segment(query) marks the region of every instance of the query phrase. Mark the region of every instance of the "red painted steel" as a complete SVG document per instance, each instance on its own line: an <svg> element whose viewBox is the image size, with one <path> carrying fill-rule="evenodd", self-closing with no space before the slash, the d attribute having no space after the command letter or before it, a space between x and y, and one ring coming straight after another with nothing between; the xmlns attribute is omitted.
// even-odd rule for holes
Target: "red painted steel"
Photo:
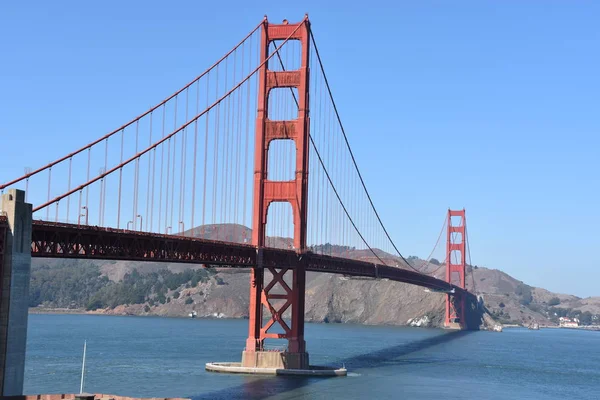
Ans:
<svg viewBox="0 0 600 400"><path fill-rule="evenodd" d="M123 260L163 261L189 263L236 267L249 267L255 264L255 250L252 246L207 240L203 239L109 228L41 221L33 221L32 232L32 257L69 258L81 258Z"/></svg>
<svg viewBox="0 0 600 400"><path fill-rule="evenodd" d="M261 64L234 87L193 118L144 150L138 152L132 157L92 179L89 178L90 148L155 110L185 90L205 73L155 107L118 129L76 152L9 183L14 183L46 169L50 172L53 166L88 148L88 182L74 188L68 183L68 192L36 207L33 211L38 211L76 192L80 191L80 211L82 190L145 154L187 127L234 92L254 74L258 73L259 83L256 128L252 246L209 240L90 226L34 221L32 232L32 257L44 257L163 261L202 264L212 266L252 268L249 335L246 350L262 350L265 338L288 338L290 352L304 352L304 305L305 271L332 272L346 275L389 279L453 293L448 295L446 310L446 322L464 323L465 279L465 211L448 211L447 275L445 281L415 272L383 265L316 254L306 251L308 187L309 127L309 68L310 24L307 17L299 24L270 24L266 19L241 42L261 27ZM294 228L293 251L265 248L266 224L269 207L273 202L289 202L292 208ZM268 149L273 140L293 140L296 148L296 163L294 180L284 182L268 180ZM276 88L296 88L298 95L298 118L287 121L272 121L268 119L269 93ZM288 40L298 40L301 45L301 61L299 70L274 71L269 69L269 61ZM3 224L7 218L0 216L0 258L6 231ZM275 40L284 41L269 56L269 45ZM283 313L291 308L291 325L283 321ZM268 331L277 323L285 333L275 334ZM451 251L460 253L460 263L452 263ZM452 227L450 219L454 216L461 217L461 224ZM452 243L452 233L461 233L461 243ZM237 48L239 44L207 71L215 67ZM265 268L270 272L271 279L265 283ZM271 318L264 324L264 308ZM283 289L283 293L272 291L277 286ZM285 275L291 275L291 279L285 280ZM357 170L362 185L362 177Z"/></svg>
<svg viewBox="0 0 600 400"><path fill-rule="evenodd" d="M466 326L466 303L473 302L474 296L465 290L466 223L464 211L448 211L447 271L445 281L414 271L385 265L355 225L336 188L314 143L316 157L347 217L380 264L313 253L306 248L307 230L309 144L311 140L309 129L309 59L311 38L310 21L306 18L297 24L270 24L266 19L235 47L200 76L153 108L109 134L62 158L1 186L0 190L27 178L48 169L48 197L46 202L34 208L35 212L56 203L56 221L58 221L58 202L67 196L67 218L70 210L70 195L79 192L78 220L85 215L86 225L41 221L32 221L31 257L155 261L200 264L209 267L250 269L249 332L245 351L263 351L265 339L287 339L289 353L306 353L304 334L304 318L306 271L391 280L417 285L447 293L445 323ZM249 245L190 237L142 232L142 216L137 214L139 169L140 158L188 127L223 101L250 79L258 72L258 101L255 137L255 157L252 240ZM222 62L261 27L261 56L259 65L231 89L211 104L203 111L196 110L196 117L187 119L188 100L186 91L186 122L178 128L176 119L171 134L164 132L165 104L175 97L175 117L177 113L177 96ZM134 229L140 217L140 231L87 226L89 185L101 181L100 221L103 225L106 202L106 177L111 174L119 175L117 207L117 228L121 220L122 167L136 161L132 221ZM293 220L293 250L266 248L266 224L270 205L275 202L287 202L291 205ZM295 177L289 181L273 181L268 179L268 156L270 144L275 140L290 140L294 142L296 153ZM268 119L269 95L275 88L294 88L297 92L298 117L294 120L274 121ZM123 153L123 129L150 114L150 140L147 149L138 149L137 124L135 155L125 160ZM299 41L301 46L300 66L298 70L286 70L281 60L282 71L269 70L269 62L289 39ZM53 166L69 159L68 192L51 199L50 187ZM403 258L388 234L370 197L351 150L325 75L325 83L346 145L376 219L399 256ZM71 161L73 156L88 150L87 182L71 188ZM90 179L91 147L105 141L104 172ZM108 138L121 131L120 164L108 170ZM163 106L163 130L161 139L152 143L152 112ZM8 228L7 218L0 215L0 277L2 272ZM181 162L180 199L185 191L185 159ZM269 45L275 40L283 42L269 56ZM169 184L171 150L167 152L167 187ZM170 205L171 221L173 218L174 190L172 185ZM173 172L171 184L175 185L175 150L173 150ZM452 252L460 253L460 262L453 263ZM453 226L451 217L461 217L461 224ZM148 174L148 187L151 181L154 194L154 160L152 178ZM166 196L165 226L170 203ZM82 207L82 189L86 189L86 202ZM461 242L454 241L454 233L461 233ZM284 320L284 313L291 314L291 324ZM162 196L157 212L161 221ZM185 202L181 199L180 220ZM162 182L163 164L161 159L160 173ZM206 194L206 170L203 189ZM279 326L282 333L272 332ZM181 142L183 158L185 141ZM196 159L194 154L194 175L196 170ZM181 220L181 232L186 231ZM228 212L225 206L220 212ZM153 220L150 216L150 231Z"/></svg>
<svg viewBox="0 0 600 400"><path fill-rule="evenodd" d="M187 89L207 74L235 51L253 34L264 24L261 22L234 47L210 67L186 85L161 102L125 124L96 140L81 148L75 151L70 153L65 156L46 165L8 182L0 185L0 190L4 189L54 166L86 150L107 139L133 124L161 107Z"/></svg>
<svg viewBox="0 0 600 400"><path fill-rule="evenodd" d="M362 261L306 252L300 254L293 250L270 248L264 248L259 251L255 246L195 238L188 236L177 236L83 225L58 223L35 220L32 225L32 257L119 260L160 261L164 262L202 264L230 268L248 268L262 265L262 269L277 268L295 269L302 263L305 270L324 273L331 273L379 279L385 279L412 284L436 290L462 292L460 288L445 281L409 270ZM7 223L3 224L0 216L0 234L3 228L8 229Z"/></svg>
<svg viewBox="0 0 600 400"><path fill-rule="evenodd" d="M457 286L465 290L466 245L466 218L465 209L456 211L448 209L447 232L446 261L446 281ZM461 327L465 327L466 297L462 291L454 294L447 294L446 305L446 316L445 321L446 325L454 323L458 323ZM452 225L452 217L459 217L461 221L456 225ZM456 234L461 234L459 239Z"/></svg>
<svg viewBox="0 0 600 400"><path fill-rule="evenodd" d="M261 256L265 247L267 215L270 205L274 202L289 202L292 208L294 228L293 245L298 254L306 250L308 182L309 106L309 46L310 24L306 17L301 23L293 24L284 23L276 25L264 21L261 36L261 60L267 60L269 56L269 46L272 41L285 39L298 40L302 48L300 69L293 71L270 71L268 63L264 62L259 72L258 107L256 125L253 217L252 244L256 246ZM268 338L288 339L288 351L294 353L306 352L304 336L305 262L298 262L291 270L282 266L275 268L269 268L271 280L266 282L262 263L265 261L259 256L251 274L250 306L249 315L249 333L246 345L246 351L256 351L263 350L264 340ZM287 182L272 181L268 180L268 150L272 140L294 140L296 150L296 160L295 179ZM269 94L273 88L296 88L298 92L298 118L292 121L272 121L268 120ZM283 319L283 313L291 307L291 327ZM285 333L273 333L269 332L276 322ZM263 306L270 314L270 319L264 323ZM287 284L284 278L289 270L291 274L291 286ZM276 286L283 289L283 293L271 293Z"/></svg>
<svg viewBox="0 0 600 400"><path fill-rule="evenodd" d="M33 208L34 213L52 204L56 204L62 199L86 188L116 171L120 171L125 166L152 150L156 148L163 143L169 140L177 134L185 129L211 110L239 88L257 72L263 70L269 61L276 53L272 53L271 55L263 59L260 65L250 73L236 85L209 106L204 110L172 132L145 149L134 155L111 169L100 174L75 188L44 203ZM301 24L291 26L294 27L287 37L278 38L284 40L275 50L279 50L287 41L296 37L297 33L300 30ZM25 176L14 181L12 182L17 182L25 178ZM12 184L10 183L0 187L0 189Z"/></svg>

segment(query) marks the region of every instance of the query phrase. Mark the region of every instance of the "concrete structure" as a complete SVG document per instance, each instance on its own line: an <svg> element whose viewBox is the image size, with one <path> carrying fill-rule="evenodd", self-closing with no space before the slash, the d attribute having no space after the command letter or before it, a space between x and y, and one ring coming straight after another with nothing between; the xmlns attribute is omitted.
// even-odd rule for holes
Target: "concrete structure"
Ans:
<svg viewBox="0 0 600 400"><path fill-rule="evenodd" d="M306 369L309 365L309 356L307 352L299 353L293 353L278 351L243 351L241 366L252 368L271 368L282 369L286 368L295 369Z"/></svg>
<svg viewBox="0 0 600 400"><path fill-rule="evenodd" d="M560 317L559 320L559 327L575 328L579 327L579 319L575 318L572 319L564 317Z"/></svg>
<svg viewBox="0 0 600 400"><path fill-rule="evenodd" d="M447 235L446 258L446 282L456 285L460 288L465 289L466 254L466 217L464 209L456 211L448 209L447 218ZM466 314L467 310L466 297L462 292L457 293L448 293L446 299L445 328L458 330L467 329L467 318ZM458 225L453 223L452 217L459 217Z"/></svg>
<svg viewBox="0 0 600 400"><path fill-rule="evenodd" d="M0 255L1 276L0 297L0 388L2 396L22 395L23 387L25 358L27 331L29 291L31 259L32 205L25 203L25 191L11 189L1 197L0 210L6 219L4 228L0 228L0 235L4 235L3 255Z"/></svg>
<svg viewBox="0 0 600 400"><path fill-rule="evenodd" d="M326 377L347 376L347 368L340 368L336 369L332 368L311 366L306 369L286 368L265 367L261 368L246 367L239 363L231 362L233 363L206 363L205 367L206 371L228 373L250 374L265 375L282 375L305 376Z"/></svg>
<svg viewBox="0 0 600 400"><path fill-rule="evenodd" d="M77 399L81 395L77 394L39 394L37 395L26 395L14 396L2 397L3 400L73 400ZM107 394L101 394L97 393L92 395L95 400L191 400L188 398L166 398L162 397L142 398L122 396Z"/></svg>
<svg viewBox="0 0 600 400"><path fill-rule="evenodd" d="M265 18L261 33L261 67L258 73L258 106L256 122L252 243L259 251L257 266L251 269L249 308L249 332L241 363L245 367L296 368L309 369L309 358L304 337L304 325L306 262L295 261L295 265L285 264L268 269L272 278L265 274L262 251L266 246L267 218L270 205L277 202L287 202L291 206L293 218L293 247L297 253L306 253L308 195L309 141L309 64L310 24L306 17L302 22L295 24L270 24ZM270 144L276 140L293 141L296 149L295 179L287 181L275 181L268 179L268 157ZM274 64L269 64L269 47L275 40L298 40L301 49L299 69L289 70L281 60L281 71L270 69ZM270 94L275 89L283 89L295 88L299 96L294 98L298 112L295 120L280 120L276 115L269 119ZM287 351L276 352L264 351L265 339L284 339L288 341ZM287 310L290 315L290 326L282 316ZM272 110L277 110L277 105L273 104ZM295 107L289 97L289 105ZM278 330L284 333L274 333Z"/></svg>
<svg viewBox="0 0 600 400"><path fill-rule="evenodd" d="M164 112L188 94L191 85L201 86L200 78L214 76L209 72L223 64L226 70L232 54L235 62L239 47L252 38L256 29L205 72L159 104L117 129L83 147L22 176L0 184L0 192L18 183L27 187L34 176L43 180L48 173L48 196L39 196L33 212L46 212L45 220L31 221L32 207L25 204L23 191L9 191L2 200L7 216L0 218L3 249L0 319L0 394L21 394L25 351L30 256L77 259L134 260L202 264L224 268L251 268L248 334L242 360L243 367L269 366L276 369L310 369L304 332L306 271L403 282L449 293L446 317L449 328L465 328L466 300L475 297L464 290L466 227L449 225L447 277L445 281L420 272L386 264L375 249L395 246L379 217L360 175L354 176L355 161L347 140L333 141L332 134L343 130L306 16L300 23L270 24L265 17L262 27L258 59L248 50L249 70L258 60L258 66L234 86L215 92L215 102L207 98L207 108L166 136L153 140L151 130L148 147L124 157L124 145L121 139L120 163L108 165L108 140L134 128L152 119L153 112ZM251 244L240 244L236 232L217 236L217 240L186 235L185 225L197 234L194 213L196 206L194 186L191 203L187 203L182 177L179 204L175 206L175 165L182 160L181 176L185 178L186 152L173 152L173 177L171 189L169 168L164 180L162 157L159 181L155 180L155 166L142 170L148 176L139 177L139 161L160 149L171 148L171 139L202 117L209 123L209 112L215 113L222 101L239 101L238 112L227 113L226 124L216 124L212 140L219 146L221 135L228 135L232 126L249 128L249 120L255 117L254 181ZM239 161L244 147L247 166L248 142L246 138L245 146L224 147L227 156L219 162L218 149L211 154L214 165L223 165L215 173L209 185L213 189L211 223L244 222L237 215L241 181L244 187L242 202L246 204L247 181L238 177ZM323 173L322 193L332 190L336 196L327 196L310 209L319 211L310 220L310 225L320 226L320 235L311 241L316 247L307 247L309 198L309 146L312 142L316 156L314 168ZM269 209L278 202L291 209L293 241L277 248L266 240ZM315 133L320 132L330 155L323 160L310 134L310 48L313 44L317 58L312 65L321 83L314 110L326 109L323 127L315 123ZM241 110L254 104L240 96L234 98L253 75L258 80L256 113ZM77 224L59 222L60 201L67 201L66 221L70 220L69 201L85 190L85 203L80 195L77 211ZM99 199L100 211L89 220L88 188L97 182L103 184ZM346 208L342 189L365 194L368 199L350 213ZM269 163L270 150L276 151L277 140L290 145L290 161ZM73 176L73 171L88 169L98 161L92 154L103 154L104 172L93 177ZM362 248L362 240L374 257L351 258L350 252L326 252L325 248ZM181 216L169 226L167 214L170 200L166 199L164 227L161 223L163 193L170 191L171 221L176 207ZM136 168L133 190L122 190L123 170ZM276 355L266 351L265 342L287 340L286 350ZM133 202L131 221L125 223L121 206L131 195ZM345 168L354 178L330 178L331 166L343 173ZM152 226L155 192L159 206L157 230ZM356 225L352 218L366 213L377 218ZM106 187L108 176L118 176L118 190ZM340 150L349 157L346 167L338 166ZM139 194L146 195L146 211L143 216ZM288 47L281 49L287 41L296 42L288 59ZM345 211L338 221L328 222L341 208ZM346 230L361 237L341 240ZM461 233L462 242L450 242L450 235ZM202 226L205 222L207 199L203 199ZM449 211L449 220L453 216L465 216L463 211ZM107 207L112 214L104 218L108 202L115 202L117 207ZM151 191L137 183L153 181ZM51 188L55 182L68 182L66 192L64 186ZM57 209L54 221L50 221L50 207ZM460 251L461 257L453 263L452 253ZM193 146L194 166L199 147ZM185 209L192 211L189 226ZM119 194L106 200L106 192ZM204 166L209 160L204 146ZM232 205L236 211L233 217L228 213ZM277 178L268 174L285 171ZM287 95L270 97L274 92ZM350 222L354 229L339 222ZM196 167L192 184L196 185Z"/></svg>

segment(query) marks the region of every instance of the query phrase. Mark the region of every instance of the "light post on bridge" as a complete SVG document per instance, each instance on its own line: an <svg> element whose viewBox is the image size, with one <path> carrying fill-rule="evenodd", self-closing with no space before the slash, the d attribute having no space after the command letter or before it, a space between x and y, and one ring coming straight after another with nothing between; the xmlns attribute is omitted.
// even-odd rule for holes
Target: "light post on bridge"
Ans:
<svg viewBox="0 0 600 400"><path fill-rule="evenodd" d="M127 224L127 228L125 229L130 230L130 223L133 227L133 221L128 221Z"/></svg>
<svg viewBox="0 0 600 400"><path fill-rule="evenodd" d="M168 235L170 230L172 229L171 226L168 226L167 228L166 226L165 233L166 234Z"/></svg>
<svg viewBox="0 0 600 400"><path fill-rule="evenodd" d="M81 223L81 217L85 216L85 225L89 225L88 214L88 210L87 206L82 206L81 209L81 211L85 211L85 214L81 212L80 213L78 217L78 225L82 224Z"/></svg>
<svg viewBox="0 0 600 400"><path fill-rule="evenodd" d="M185 229L184 222L183 221L179 221L179 227L181 227L181 231L180 231L182 236L186 235L185 234L184 231L185 233Z"/></svg>
<svg viewBox="0 0 600 400"><path fill-rule="evenodd" d="M136 217L136 221L138 217L140 220L140 226L139 231L142 231L143 222L143 218L142 215L138 214Z"/></svg>
<svg viewBox="0 0 600 400"><path fill-rule="evenodd" d="M25 191L25 202L29 201L28 200L29 186L29 178L26 178ZM31 173L32 169L29 167L25 167L24 170L26 175L28 175Z"/></svg>

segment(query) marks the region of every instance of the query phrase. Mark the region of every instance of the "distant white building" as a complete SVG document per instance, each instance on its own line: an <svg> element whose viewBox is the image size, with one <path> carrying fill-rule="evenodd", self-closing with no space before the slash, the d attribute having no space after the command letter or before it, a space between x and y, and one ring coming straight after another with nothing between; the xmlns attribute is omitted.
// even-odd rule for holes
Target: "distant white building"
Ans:
<svg viewBox="0 0 600 400"><path fill-rule="evenodd" d="M559 326L562 327L570 328L579 327L579 322L580 322L577 318L569 319L571 318L561 317L559 319Z"/></svg>

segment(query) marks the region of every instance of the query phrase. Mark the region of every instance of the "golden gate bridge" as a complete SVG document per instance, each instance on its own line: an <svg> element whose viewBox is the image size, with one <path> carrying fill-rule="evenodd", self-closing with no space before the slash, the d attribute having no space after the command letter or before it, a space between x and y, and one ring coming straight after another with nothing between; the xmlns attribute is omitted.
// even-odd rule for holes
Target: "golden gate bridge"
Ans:
<svg viewBox="0 0 600 400"><path fill-rule="evenodd" d="M1 316L7 322L9 307L18 307L24 297L11 280L19 266L26 269L31 257L181 262L224 268L250 268L249 330L241 364L251 366L265 350L265 340L285 339L288 347L282 352L286 368L306 368L309 364L304 334L305 272L310 271L406 282L446 294L445 326L458 329L477 328L469 323L468 313L476 306L475 296L466 290L465 271L468 245L465 210L447 210L445 277L441 279L410 264L401 254L378 213L356 161L336 104L308 17L297 23L272 24L266 18L220 59L187 84L145 112L94 141L50 163L1 184L3 214L0 218L0 265L3 278ZM5 333L3 343L11 338Z"/></svg>

